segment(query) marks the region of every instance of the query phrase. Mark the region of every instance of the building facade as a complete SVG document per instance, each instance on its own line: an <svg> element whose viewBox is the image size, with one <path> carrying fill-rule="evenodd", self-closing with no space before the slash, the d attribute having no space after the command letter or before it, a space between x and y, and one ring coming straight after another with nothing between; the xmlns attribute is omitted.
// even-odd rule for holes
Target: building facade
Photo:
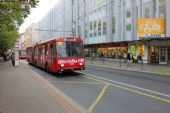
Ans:
<svg viewBox="0 0 170 113"><path fill-rule="evenodd" d="M90 56L99 57L102 52L106 57L111 58L121 58L126 57L128 52L132 53L134 59L138 59L141 55L144 62L149 63L168 64L170 61L170 39L169 41L170 33L170 15L168 12L170 8L170 0L66 0L60 0L58 4L40 21L39 26L39 36L41 40L45 40L50 39L55 37L59 37L73 35L84 38L85 50L86 56ZM159 32L161 28L161 32Z"/></svg>
<svg viewBox="0 0 170 113"><path fill-rule="evenodd" d="M19 44L20 42L20 49L22 50L26 50L26 48L31 46L39 42L38 36L39 38L39 33L38 28L39 30L39 24L37 23L33 23L32 25L31 23L31 27L30 25L21 36L20 39Z"/></svg>

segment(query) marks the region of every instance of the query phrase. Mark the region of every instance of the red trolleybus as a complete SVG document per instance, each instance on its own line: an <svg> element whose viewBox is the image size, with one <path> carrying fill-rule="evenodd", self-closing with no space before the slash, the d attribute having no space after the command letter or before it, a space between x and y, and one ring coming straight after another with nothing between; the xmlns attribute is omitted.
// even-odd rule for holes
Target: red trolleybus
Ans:
<svg viewBox="0 0 170 113"><path fill-rule="evenodd" d="M34 63L34 48L33 47L29 47L26 49L27 53L27 59L28 63L33 65Z"/></svg>
<svg viewBox="0 0 170 113"><path fill-rule="evenodd" d="M19 50L19 58L22 59L26 59L27 57L27 55L26 50Z"/></svg>
<svg viewBox="0 0 170 113"><path fill-rule="evenodd" d="M35 66L45 69L48 71L54 72L58 72L60 73L64 71L83 70L85 69L85 61L84 52L83 41L81 38L77 38L65 37L63 38L58 38L54 39L38 44L33 47L34 52L33 54L34 58L33 61ZM31 48L28 48L29 51L31 51ZM30 62L33 60L27 61Z"/></svg>

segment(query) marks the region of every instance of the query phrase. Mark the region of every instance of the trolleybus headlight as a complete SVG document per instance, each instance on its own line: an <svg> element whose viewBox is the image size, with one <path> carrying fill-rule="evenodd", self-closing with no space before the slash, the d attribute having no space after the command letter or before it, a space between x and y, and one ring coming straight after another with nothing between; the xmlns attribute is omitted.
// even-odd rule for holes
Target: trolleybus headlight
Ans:
<svg viewBox="0 0 170 113"><path fill-rule="evenodd" d="M61 67L64 67L64 64L61 64Z"/></svg>
<svg viewBox="0 0 170 113"><path fill-rule="evenodd" d="M79 65L83 65L83 63L79 63Z"/></svg>

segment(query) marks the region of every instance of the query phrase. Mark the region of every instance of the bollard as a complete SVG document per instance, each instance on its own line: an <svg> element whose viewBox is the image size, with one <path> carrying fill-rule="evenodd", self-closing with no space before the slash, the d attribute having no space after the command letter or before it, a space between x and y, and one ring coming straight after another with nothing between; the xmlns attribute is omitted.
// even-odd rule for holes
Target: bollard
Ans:
<svg viewBox="0 0 170 113"><path fill-rule="evenodd" d="M119 67L121 67L121 59L120 57L119 63Z"/></svg>
<svg viewBox="0 0 170 113"><path fill-rule="evenodd" d="M102 58L103 66L105 64L105 60L104 57Z"/></svg>
<svg viewBox="0 0 170 113"><path fill-rule="evenodd" d="M143 60L141 58L141 70L143 70Z"/></svg>
<svg viewBox="0 0 170 113"><path fill-rule="evenodd" d="M90 60L91 58L91 65L92 63L93 58L91 56Z"/></svg>

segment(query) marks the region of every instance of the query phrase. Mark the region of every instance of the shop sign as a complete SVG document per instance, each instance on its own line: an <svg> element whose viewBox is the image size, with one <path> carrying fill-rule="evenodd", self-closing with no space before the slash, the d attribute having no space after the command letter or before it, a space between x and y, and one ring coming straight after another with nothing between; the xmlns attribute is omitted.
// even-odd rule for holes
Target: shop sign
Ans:
<svg viewBox="0 0 170 113"><path fill-rule="evenodd" d="M165 37L166 31L166 21L165 19L155 18L139 18L138 21L138 37L143 38L148 38L146 37L151 38L158 38Z"/></svg>

